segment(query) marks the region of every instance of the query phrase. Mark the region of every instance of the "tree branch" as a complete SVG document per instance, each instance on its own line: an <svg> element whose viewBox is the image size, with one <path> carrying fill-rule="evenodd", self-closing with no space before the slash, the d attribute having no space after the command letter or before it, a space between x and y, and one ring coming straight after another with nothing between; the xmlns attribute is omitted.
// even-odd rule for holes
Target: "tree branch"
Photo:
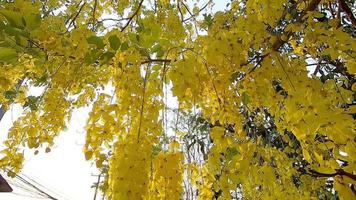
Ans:
<svg viewBox="0 0 356 200"><path fill-rule="evenodd" d="M313 73L313 74L315 77L321 68L321 64L319 62L317 63L316 64L317 65ZM309 64L309 66L310 66L310 65ZM314 64L314 65L315 65L315 64Z"/></svg>
<svg viewBox="0 0 356 200"><path fill-rule="evenodd" d="M313 0L303 12L297 17L295 22L300 22L302 21L304 16L309 12L315 10L321 1L322 0ZM278 51L281 46L286 43L293 34L292 30L287 32L282 35L286 36L287 39L285 40L282 39L282 36L278 37L276 42L272 44L272 46L273 50ZM254 71L263 60L266 57L271 53L267 53L263 55L262 54L261 58L256 64L248 73L248 74Z"/></svg>
<svg viewBox="0 0 356 200"><path fill-rule="evenodd" d="M86 2L84 2L81 7L80 7L78 11L74 17L71 21L68 26L68 30L72 25L72 23L73 25L76 19L77 19L83 8L86 4Z"/></svg>
<svg viewBox="0 0 356 200"><path fill-rule="evenodd" d="M95 23L96 19L96 12L98 0L94 0L93 14L92 19L93 17L93 25Z"/></svg>
<svg viewBox="0 0 356 200"><path fill-rule="evenodd" d="M148 60L145 60L141 62L141 64L145 64L155 62L159 62L168 63L176 61L177 60L167 59L153 59L149 58Z"/></svg>
<svg viewBox="0 0 356 200"><path fill-rule="evenodd" d="M69 17L67 20L66 18L65 25L70 21L71 21L71 20L75 13L72 13ZM82 2L81 0L76 6L77 10Z"/></svg>
<svg viewBox="0 0 356 200"><path fill-rule="evenodd" d="M180 7L179 0L177 0L177 7L180 14L181 20L182 23L184 20L184 16Z"/></svg>
<svg viewBox="0 0 356 200"><path fill-rule="evenodd" d="M302 21L304 16L309 12L315 10L321 1L322 0L313 0L308 6L296 19L296 23ZM286 36L287 39L286 40L282 40L282 36L277 38L277 40L272 46L274 50L278 50L283 44L289 40L289 39L293 34L293 32L292 31L289 31L283 35Z"/></svg>
<svg viewBox="0 0 356 200"><path fill-rule="evenodd" d="M353 26L356 26L356 19L352 12L352 11L348 6L345 1L346 0L338 0L339 5L342 11L344 11L350 20Z"/></svg>
<svg viewBox="0 0 356 200"><path fill-rule="evenodd" d="M142 6L144 0L141 0L139 3L138 7L133 14L129 17L127 22L123 28L121 30L122 33L129 25L133 19L138 13Z"/></svg>
<svg viewBox="0 0 356 200"><path fill-rule="evenodd" d="M248 74L252 73L262 62L265 57L269 55L269 53L262 55L256 58L260 58L259 59L257 62L251 70L249 70ZM247 64L249 63L248 61Z"/></svg>
<svg viewBox="0 0 356 200"><path fill-rule="evenodd" d="M353 174L345 171L342 169L338 169L334 170L337 172L329 174L328 174L315 171L316 170L309 169L308 172L309 172L308 174L315 177L334 177L338 175L342 176L346 176L354 180L355 182L356 180L356 175Z"/></svg>
<svg viewBox="0 0 356 200"><path fill-rule="evenodd" d="M200 8L198 12L194 13L191 13L191 12L188 7L185 3L181 2L182 4L187 10L190 14L191 16L187 18L182 20L182 22L184 22L189 21L189 20L194 18L202 11L210 4L211 4L212 1L210 1L212 0L208 1L205 5Z"/></svg>

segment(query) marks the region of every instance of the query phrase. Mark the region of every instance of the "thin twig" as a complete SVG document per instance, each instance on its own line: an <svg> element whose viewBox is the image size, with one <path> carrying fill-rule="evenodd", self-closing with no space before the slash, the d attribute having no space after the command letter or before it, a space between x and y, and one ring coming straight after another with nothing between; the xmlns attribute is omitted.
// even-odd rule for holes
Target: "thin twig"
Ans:
<svg viewBox="0 0 356 200"><path fill-rule="evenodd" d="M295 92L296 90L296 89L291 80L288 74L282 64L280 60L279 55L277 55L277 59L280 65L288 80L294 90Z"/></svg>
<svg viewBox="0 0 356 200"><path fill-rule="evenodd" d="M100 173L98 177L97 182L95 189L94 198L92 199L96 200L97 195L100 182L101 176L103 174Z"/></svg>
<svg viewBox="0 0 356 200"><path fill-rule="evenodd" d="M168 59L153 59L149 58L148 60L145 60L141 62L141 64L145 64L155 62L159 62L168 63L173 62L176 60Z"/></svg>
<svg viewBox="0 0 356 200"><path fill-rule="evenodd" d="M73 25L76 19L77 19L83 8L86 4L86 2L84 2L81 7L80 7L78 11L74 17L71 21L68 26L68 30L72 25L72 23Z"/></svg>
<svg viewBox="0 0 356 200"><path fill-rule="evenodd" d="M321 68L321 62L320 64L319 62L315 64L317 65L313 73L313 74L315 77ZM307 64L307 66L308 66L308 65ZM310 66L310 65L309 64L309 66Z"/></svg>
<svg viewBox="0 0 356 200"><path fill-rule="evenodd" d="M257 58L261 58L260 59L255 65L248 73L249 75L251 73L262 63L263 59L269 55L269 53L268 53L266 54L265 54L259 57L255 57ZM249 63L248 61L246 65ZM253 61L252 59L251 62Z"/></svg>
<svg viewBox="0 0 356 200"><path fill-rule="evenodd" d="M337 90L337 91L339 94L345 105L346 104L347 104L338 86L334 80L334 84Z"/></svg>
<svg viewBox="0 0 356 200"><path fill-rule="evenodd" d="M214 79L212 75L206 62L203 60L203 62L208 74L211 79L213 88L216 94L218 101L220 109L222 108L221 103L222 103L218 93L217 88L216 88Z"/></svg>
<svg viewBox="0 0 356 200"><path fill-rule="evenodd" d="M303 17L309 12L315 10L319 4L321 0L314 0L312 1L311 1L307 8L297 17L295 23L299 23L299 22L303 21ZM285 40L282 39L282 36L278 37L277 36L277 41L272 44L272 48L274 51L278 51L280 47L286 43L293 34L292 30L287 32L282 35L286 36L287 39ZM264 58L270 54L270 52L260 57L262 58L258 61L258 63L247 73L250 73L254 71L262 61Z"/></svg>
<svg viewBox="0 0 356 200"><path fill-rule="evenodd" d="M188 10L188 6L181 1L182 5L185 7L190 14L191 15L190 17L183 20L181 21L184 22L185 22L191 19L196 18L197 15L202 11L210 4L211 4L212 1L211 0L209 1L201 8L195 13L191 13L189 9Z"/></svg>
<svg viewBox="0 0 356 200"><path fill-rule="evenodd" d="M71 21L71 20L74 15L74 14L73 12L67 20L66 18L65 25L70 21ZM82 2L82 0L76 5L77 10L79 7L79 6Z"/></svg>
<svg viewBox="0 0 356 200"><path fill-rule="evenodd" d="M96 10L98 1L96 0L94 0L94 4L93 13L93 22L95 22L96 18Z"/></svg>
<svg viewBox="0 0 356 200"><path fill-rule="evenodd" d="M133 19L139 12L139 11L141 8L144 0L141 0L139 3L138 7L135 11L129 18L127 22L121 30L122 33L129 25Z"/></svg>
<svg viewBox="0 0 356 200"><path fill-rule="evenodd" d="M333 177L338 175L342 176L346 176L352 179L352 180L356 180L356 175L353 174L345 171L346 170L340 169L335 169L336 172L334 173L329 174L325 173L318 172L314 170L310 169L308 171L309 173L308 174L315 177Z"/></svg>
<svg viewBox="0 0 356 200"><path fill-rule="evenodd" d="M99 20L99 22L110 21L116 21L118 22L130 19L127 17L124 18L117 19L113 18L106 18Z"/></svg>
<svg viewBox="0 0 356 200"><path fill-rule="evenodd" d="M177 0L177 7L180 14L181 20L181 22L184 22L184 16L180 6L179 0Z"/></svg>

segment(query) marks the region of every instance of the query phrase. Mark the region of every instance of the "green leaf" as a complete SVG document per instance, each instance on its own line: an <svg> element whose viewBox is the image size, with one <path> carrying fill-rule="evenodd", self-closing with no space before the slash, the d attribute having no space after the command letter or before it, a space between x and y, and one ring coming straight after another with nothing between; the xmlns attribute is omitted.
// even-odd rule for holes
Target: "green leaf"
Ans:
<svg viewBox="0 0 356 200"><path fill-rule="evenodd" d="M117 36L113 35L108 38L108 39L110 43L110 47L115 50L118 50L119 49L121 45L121 41L120 40Z"/></svg>
<svg viewBox="0 0 356 200"><path fill-rule="evenodd" d="M91 37L87 38L87 42L90 44L96 45L97 47L97 48L101 49L105 46L103 42L103 39L101 37L93 36L89 36Z"/></svg>
<svg viewBox="0 0 356 200"><path fill-rule="evenodd" d="M20 36L28 38L29 37L29 33L26 31L25 30L10 26L6 26L5 28L5 32L9 35L13 36L17 36L20 37Z"/></svg>
<svg viewBox="0 0 356 200"><path fill-rule="evenodd" d="M139 26L137 28L137 32L141 32L145 31L145 27L143 23L141 22L143 21L139 21L138 24Z"/></svg>
<svg viewBox="0 0 356 200"><path fill-rule="evenodd" d="M27 100L23 107L29 107L33 112L33 110L37 110L37 105L38 101L40 98L41 97L33 96L29 96L28 95Z"/></svg>
<svg viewBox="0 0 356 200"><path fill-rule="evenodd" d="M0 47L5 47L9 48L10 47L16 49L15 47L19 45L16 44L16 40L15 42L11 36L11 38L6 36L5 38L4 36L4 40L3 38L0 43Z"/></svg>
<svg viewBox="0 0 356 200"><path fill-rule="evenodd" d="M24 37L20 36L15 36L15 38L16 44L22 47L24 47L28 46L28 39Z"/></svg>
<svg viewBox="0 0 356 200"><path fill-rule="evenodd" d="M131 42L136 43L140 42L139 41L139 35L135 33L129 33L128 36Z"/></svg>
<svg viewBox="0 0 356 200"><path fill-rule="evenodd" d="M24 16L24 20L26 24L27 29L30 30L34 30L40 27L41 23L41 16L37 14L29 14Z"/></svg>
<svg viewBox="0 0 356 200"><path fill-rule="evenodd" d="M247 93L245 92L243 92L241 98L243 104L246 105L250 102L250 99Z"/></svg>
<svg viewBox="0 0 356 200"><path fill-rule="evenodd" d="M209 28L213 23L213 19L211 14L206 15L208 14L203 14L204 18L204 22Z"/></svg>
<svg viewBox="0 0 356 200"><path fill-rule="evenodd" d="M314 18L318 19L322 19L322 18L326 17L326 13L324 12L315 12L314 14Z"/></svg>
<svg viewBox="0 0 356 200"><path fill-rule="evenodd" d="M154 45L151 51L153 53L158 53L155 55L159 58L163 57L164 55L164 51L162 50L162 46L159 44L155 44L157 45Z"/></svg>
<svg viewBox="0 0 356 200"><path fill-rule="evenodd" d="M9 10L2 10L1 12L0 10L0 14L2 14L6 19L9 23L9 24L18 28L24 28L24 24L22 18L22 17L19 13Z"/></svg>
<svg viewBox="0 0 356 200"><path fill-rule="evenodd" d="M105 52L100 58L100 64L102 65L108 63L115 55L115 53L113 52L107 51L109 52Z"/></svg>
<svg viewBox="0 0 356 200"><path fill-rule="evenodd" d="M17 58L17 54L16 50L12 49L13 48L0 47L0 61L5 62L9 62L16 58Z"/></svg>
<svg viewBox="0 0 356 200"><path fill-rule="evenodd" d="M48 77L46 73L45 75L44 75L38 79L34 82L34 86L38 86L37 87L46 85L48 80Z"/></svg>
<svg viewBox="0 0 356 200"><path fill-rule="evenodd" d="M162 148L158 145L153 145L152 148L152 153L154 156L159 154L162 150Z"/></svg>
<svg viewBox="0 0 356 200"><path fill-rule="evenodd" d="M89 65L95 63L93 62L97 61L101 54L101 51L95 50L93 51L91 51L87 54L86 55L84 59L84 62Z"/></svg>
<svg viewBox="0 0 356 200"><path fill-rule="evenodd" d="M139 49L140 56L141 55L145 57L149 56L149 54L147 50L145 49Z"/></svg>
<svg viewBox="0 0 356 200"><path fill-rule="evenodd" d="M6 91L4 94L5 98L11 100L9 101L13 101L14 98L16 98L17 92L15 91Z"/></svg>
<svg viewBox="0 0 356 200"><path fill-rule="evenodd" d="M125 42L121 44L121 51L124 51L128 49L129 47L128 43L126 42Z"/></svg>
<svg viewBox="0 0 356 200"><path fill-rule="evenodd" d="M227 153L226 157L229 159L233 159L232 158L239 153L237 149L234 147L233 148L229 148L227 149Z"/></svg>

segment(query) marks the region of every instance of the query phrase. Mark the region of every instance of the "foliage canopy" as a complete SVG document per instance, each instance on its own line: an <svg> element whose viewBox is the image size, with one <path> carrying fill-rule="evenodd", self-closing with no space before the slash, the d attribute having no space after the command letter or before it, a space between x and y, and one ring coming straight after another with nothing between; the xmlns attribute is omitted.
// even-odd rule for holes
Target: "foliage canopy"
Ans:
<svg viewBox="0 0 356 200"><path fill-rule="evenodd" d="M70 119L72 112L81 107L89 107L90 111L86 126L86 142L83 149L86 159L93 161L106 178L101 184L101 189L108 199L335 199L355 199L356 195L356 139L355 135L356 91L356 58L355 0L232 0L223 11L213 12L214 1L124 0L107 1L103 0L36 0L30 1L16 0L0 2L0 119L13 103L23 105L24 111L9 132L0 162L0 167L9 169L14 173L20 172L26 148L34 149L36 155L42 147L47 153ZM29 95L33 87L43 88L40 96ZM177 108L169 108L173 99L177 99ZM107 87L113 88L113 92L108 92Z"/></svg>

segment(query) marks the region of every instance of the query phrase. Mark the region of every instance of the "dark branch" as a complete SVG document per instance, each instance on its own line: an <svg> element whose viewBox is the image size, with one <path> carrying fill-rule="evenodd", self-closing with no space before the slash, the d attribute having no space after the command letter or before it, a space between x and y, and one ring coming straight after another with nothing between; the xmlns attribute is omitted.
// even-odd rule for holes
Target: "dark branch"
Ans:
<svg viewBox="0 0 356 200"><path fill-rule="evenodd" d="M78 11L74 17L69 24L68 29L73 25L76 19L77 19L83 8L86 4L86 2L84 2L81 7L80 7Z"/></svg>
<svg viewBox="0 0 356 200"><path fill-rule="evenodd" d="M189 21L189 20L194 18L202 11L212 2L210 1L208 1L205 5L200 8L198 12L194 13L191 13L188 7L185 3L181 2L184 7L185 7L190 14L191 16L181 21L184 22Z"/></svg>
<svg viewBox="0 0 356 200"><path fill-rule="evenodd" d="M93 17L93 25L95 23L96 19L96 12L98 0L94 0L93 14L92 19Z"/></svg>
<svg viewBox="0 0 356 200"><path fill-rule="evenodd" d="M313 0L308 6L296 19L296 23L301 22L303 21L303 17L310 11L312 11L316 9L319 4L321 0ZM278 51L281 46L286 43L293 34L293 32L291 31L289 31L282 35L286 36L287 39L285 40L282 39L282 36L278 37L276 42L272 44L272 47L274 51ZM265 57L266 57L271 53L266 53L259 58L261 58L256 64L248 73L248 74L252 72L258 67Z"/></svg>
<svg viewBox="0 0 356 200"><path fill-rule="evenodd" d="M141 64L145 64L155 62L159 62L168 63L173 62L176 60L166 59L153 59L149 58L148 60L145 60L141 62Z"/></svg>
<svg viewBox="0 0 356 200"><path fill-rule="evenodd" d="M319 4L321 0L313 0L303 12L296 18L296 22L294 23L298 23L303 21L303 17L309 12L315 10ZM287 32L283 35L286 36L287 39L285 40L282 39L282 36L277 38L277 40L272 46L274 50L278 50L283 44L289 40L289 39L293 34L292 30Z"/></svg>
<svg viewBox="0 0 356 200"><path fill-rule="evenodd" d="M337 172L329 174L325 173L318 172L314 170L310 169L308 171L309 176L310 175L316 177L334 177L338 175L342 176L346 176L354 180L355 182L356 180L356 175L353 174L345 171L342 169L338 169L334 170Z"/></svg>
<svg viewBox="0 0 356 200"><path fill-rule="evenodd" d="M133 19L139 12L139 11L141 8L144 0L141 0L139 3L138 7L133 14L129 17L127 22L123 28L122 27L121 32L123 32L129 25Z"/></svg>
<svg viewBox="0 0 356 200"><path fill-rule="evenodd" d="M353 26L356 26L356 19L352 12L352 11L348 6L345 1L346 0L338 0L339 5L342 11L344 11L350 20Z"/></svg>

